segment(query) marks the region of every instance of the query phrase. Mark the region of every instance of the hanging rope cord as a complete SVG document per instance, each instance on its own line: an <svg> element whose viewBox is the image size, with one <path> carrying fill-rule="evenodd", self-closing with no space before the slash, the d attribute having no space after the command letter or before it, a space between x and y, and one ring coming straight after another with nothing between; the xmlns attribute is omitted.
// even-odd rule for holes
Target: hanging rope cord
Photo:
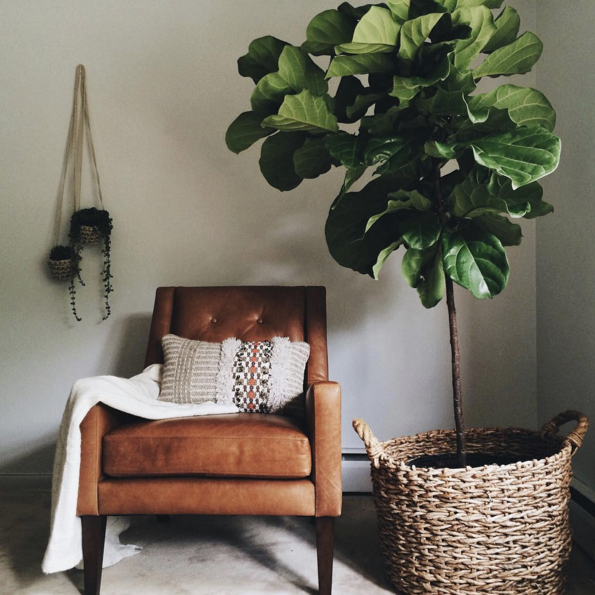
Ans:
<svg viewBox="0 0 595 595"><path fill-rule="evenodd" d="M91 156L93 164L93 169L97 186L99 202L102 210L105 209L103 201L99 171L98 170L96 154L94 146L90 120L88 98L86 86L86 73L83 65L78 66L82 69L82 82L81 86L82 104L82 109L86 126L89 152ZM81 161L82 159L82 137L81 139ZM82 126L81 128L81 135L82 133Z"/></svg>
<svg viewBox="0 0 595 595"><path fill-rule="evenodd" d="M59 241L62 215L65 189L68 167L74 139L75 129L78 129L78 101L81 77L79 68L77 67L75 79L73 104L65 154L59 191L58 211L54 245L58 245Z"/></svg>
<svg viewBox="0 0 595 595"><path fill-rule="evenodd" d="M59 195L57 220L54 245L58 245L59 242L66 182L71 155L73 155L74 198L73 205L73 213L80 209L80 199L82 180L82 170L84 135L85 127L87 131L88 145L93 165L93 171L97 185L99 202L102 210L104 207L100 178L97 165L96 155L92 138L86 87L86 73L83 65L78 65L76 70L73 101L73 106L69 128L65 155L58 195Z"/></svg>

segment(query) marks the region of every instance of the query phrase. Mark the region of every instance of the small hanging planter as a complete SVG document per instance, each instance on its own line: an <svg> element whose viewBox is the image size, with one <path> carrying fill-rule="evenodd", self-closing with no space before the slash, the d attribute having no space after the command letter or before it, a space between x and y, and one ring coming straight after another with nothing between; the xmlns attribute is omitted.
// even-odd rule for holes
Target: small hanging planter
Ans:
<svg viewBox="0 0 595 595"><path fill-rule="evenodd" d="M80 258L72 248L71 246L63 246L59 245L52 248L48 260L48 265L52 276L55 280L62 281L70 281L76 276L79 268Z"/></svg>
<svg viewBox="0 0 595 595"><path fill-rule="evenodd" d="M77 258L82 258L81 254L83 245L97 244L103 239L103 249L104 263L102 273L102 278L104 286L105 314L103 320L107 319L111 313L111 308L109 302L109 294L114 291L111 282L112 277L111 270L111 235L113 223L108 211L93 207L76 211L71 218L69 235L72 248ZM79 281L84 284L79 274Z"/></svg>
<svg viewBox="0 0 595 595"><path fill-rule="evenodd" d="M76 72L73 105L65 158L59 194L60 199L58 209L55 244L59 242L63 201L69 164L72 157L73 169L73 201L74 211L70 221L69 246L55 245L50 254L49 265L52 276L58 280L70 280L70 301L73 314L77 321L81 321L76 308L76 291L75 283L76 279L81 286L85 286L81 273L80 263L82 259L82 250L84 246L103 243L103 255L104 259L102 277L104 288L105 310L104 321L111 315L109 295L113 290L111 279L111 234L113 226L112 219L104 207L100 180L91 130L86 87L86 75L84 66L78 65ZM100 208L81 208L81 186L85 131L87 135L88 146Z"/></svg>

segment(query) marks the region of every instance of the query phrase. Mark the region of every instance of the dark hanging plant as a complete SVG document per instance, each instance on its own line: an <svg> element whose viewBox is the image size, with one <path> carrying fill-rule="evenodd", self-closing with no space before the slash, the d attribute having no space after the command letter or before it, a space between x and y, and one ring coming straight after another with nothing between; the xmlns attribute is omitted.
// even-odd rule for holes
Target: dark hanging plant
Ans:
<svg viewBox="0 0 595 595"><path fill-rule="evenodd" d="M113 222L108 211L94 208L78 210L72 215L69 234L70 242L70 248L78 261L82 258L81 254L83 245L96 243L103 239L103 248L104 264L102 272L102 277L104 288L105 312L104 321L111 315L111 308L109 302L109 294L113 292L111 268L111 235L113 227ZM81 320L76 313L74 277L72 277L70 289L72 310L77 322ZM81 285L85 285L80 273L80 267L77 267L76 276Z"/></svg>
<svg viewBox="0 0 595 595"><path fill-rule="evenodd" d="M80 258L76 253L71 246L57 245L51 249L48 260L48 264L53 278L59 281L71 280L78 274L80 262Z"/></svg>

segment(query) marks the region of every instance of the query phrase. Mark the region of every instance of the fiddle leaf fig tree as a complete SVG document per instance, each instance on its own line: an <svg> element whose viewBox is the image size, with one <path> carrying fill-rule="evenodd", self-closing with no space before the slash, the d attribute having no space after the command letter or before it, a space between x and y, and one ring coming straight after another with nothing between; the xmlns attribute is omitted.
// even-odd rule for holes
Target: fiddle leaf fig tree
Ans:
<svg viewBox="0 0 595 595"><path fill-rule="evenodd" d="M298 47L267 35L251 42L248 53L237 61L240 74L255 81L250 110L239 115L226 132L228 149L238 154L262 139L260 169L269 184L282 191L294 190L304 179L316 178L334 167L345 168L344 182L330 208L325 230L330 253L339 264L376 279L390 254L403 247L402 272L406 282L417 291L424 307L433 308L446 296L450 325L458 460L464 464L466 451L461 397L460 364L453 282L480 299L493 298L506 288L510 270L505 248L521 244L521 227L513 220L534 218L550 214L554 208L544 201L539 180L556 169L560 156L561 141L553 133L557 115L547 98L536 89L506 83L486 93L476 89L484 77L498 78L530 72L542 53L542 42L530 31L519 36L520 20L517 11L500 0L389 0L385 3L353 7L348 2L314 16L307 28L305 42ZM356 192L351 187L367 172L372 180Z"/></svg>

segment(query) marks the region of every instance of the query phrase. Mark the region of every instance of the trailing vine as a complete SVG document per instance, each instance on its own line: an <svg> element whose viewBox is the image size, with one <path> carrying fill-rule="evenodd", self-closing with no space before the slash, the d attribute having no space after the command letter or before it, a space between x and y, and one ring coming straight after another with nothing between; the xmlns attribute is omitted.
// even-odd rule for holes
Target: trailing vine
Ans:
<svg viewBox="0 0 595 595"><path fill-rule="evenodd" d="M105 314L102 320L107 320L111 314L111 307L109 303L109 294L113 292L111 268L111 235L113 228L113 222L108 211L93 207L77 211L72 215L69 236L71 249L77 262L81 261L83 246L100 240L104 241L102 252L104 259L102 274L102 279L104 290ZM72 311L77 321L81 321L76 309L76 292L73 275L70 286L71 306ZM81 285L86 286L81 275L80 267L76 267L76 277Z"/></svg>

